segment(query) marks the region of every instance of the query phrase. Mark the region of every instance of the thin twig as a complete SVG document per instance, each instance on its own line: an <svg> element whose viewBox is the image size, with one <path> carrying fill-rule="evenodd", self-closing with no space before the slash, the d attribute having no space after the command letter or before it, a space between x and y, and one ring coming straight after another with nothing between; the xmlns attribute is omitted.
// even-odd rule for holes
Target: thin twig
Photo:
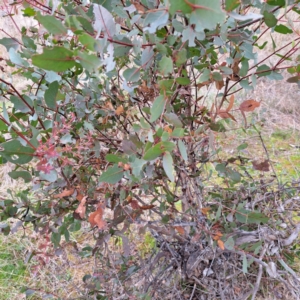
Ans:
<svg viewBox="0 0 300 300"><path fill-rule="evenodd" d="M260 286L262 276L263 268L263 267L260 263L259 268L259 269L257 277L256 283L252 291L252 296L251 300L255 300L255 298ZM260 256L260 260L262 260L264 256L267 249L267 244L265 244L264 248L263 248Z"/></svg>

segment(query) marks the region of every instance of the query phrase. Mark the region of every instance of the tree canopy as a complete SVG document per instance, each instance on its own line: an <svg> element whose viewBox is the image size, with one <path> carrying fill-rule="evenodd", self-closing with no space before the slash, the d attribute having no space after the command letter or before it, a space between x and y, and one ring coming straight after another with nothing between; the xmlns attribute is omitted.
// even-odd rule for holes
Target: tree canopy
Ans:
<svg viewBox="0 0 300 300"><path fill-rule="evenodd" d="M298 251L295 245L300 227L289 221L294 216L292 203L283 202L281 210L277 199L293 199L298 191L294 185L284 185L273 173L274 185L268 187L259 174L275 171L267 154L264 162L252 161L243 156L243 150L250 147L246 142L237 146L235 157L225 157L217 140L229 131L241 129L246 133L251 129L261 138L262 122L255 113L261 104L261 99L237 100L238 92L255 90L257 82L263 78L279 81L283 79L282 70L290 74L285 84L300 84L299 33L293 23L300 13L299 1L279 0L254 1L242 0L152 0L130 1L126 0L54 1L28 1L5 3L6 18L14 19L14 14L19 13L33 22L31 27L14 25L21 32L19 37L10 36L8 29L0 41L10 57L2 61L1 68L5 75L0 78L2 105L0 120L0 164L12 163L15 167L9 174L13 179L24 180L24 188L1 201L0 219L5 221L12 217L18 219L17 227L33 224L35 230L50 236L55 248L60 248L62 239L69 241L70 232L80 230L81 222L89 222L97 242L91 252L97 256L110 237L117 236L122 239L124 262L127 275L122 276L124 299L138 290L145 299L157 298L160 292L156 284L166 280L151 263L143 287L125 286L129 276L141 267L131 268L132 252L128 235L136 224L150 231L161 248L154 264L171 267L164 272L176 280L176 274L184 281L191 281L209 294L206 299L232 299L232 289L224 289L228 269L219 269L226 274L219 283L208 285L209 276L218 276L214 264L225 259L237 265L246 278L241 295L255 297L261 283L262 271L273 282L290 285L294 296L300 294L299 281L284 253L294 257ZM284 44L277 46L273 38L275 34L292 37ZM8 234L17 229L8 223L1 225L2 232ZM202 269L200 278L195 272L201 262L210 262ZM272 48L271 54L263 56L265 46ZM15 81L20 79L24 82L21 88ZM167 262L160 262L164 255ZM251 279L251 272L258 275ZM112 300L112 292L107 297Z"/></svg>

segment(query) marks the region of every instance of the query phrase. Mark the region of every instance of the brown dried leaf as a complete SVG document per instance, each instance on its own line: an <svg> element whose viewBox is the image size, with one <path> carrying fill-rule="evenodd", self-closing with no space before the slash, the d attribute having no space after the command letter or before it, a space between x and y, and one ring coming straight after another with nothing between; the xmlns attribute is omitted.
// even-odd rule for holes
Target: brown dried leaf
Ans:
<svg viewBox="0 0 300 300"><path fill-rule="evenodd" d="M170 135L172 133L172 129L167 125L164 126L164 131L168 132Z"/></svg>
<svg viewBox="0 0 300 300"><path fill-rule="evenodd" d="M240 70L239 65L240 62L239 59L235 59L234 63L232 67L233 72L234 74L238 74Z"/></svg>
<svg viewBox="0 0 300 300"><path fill-rule="evenodd" d="M128 164L124 164L123 167L124 170L127 171L132 169L130 165Z"/></svg>
<svg viewBox="0 0 300 300"><path fill-rule="evenodd" d="M53 196L55 198L61 198L65 197L70 196L74 193L75 189L73 188L69 190L65 190L62 192Z"/></svg>
<svg viewBox="0 0 300 300"><path fill-rule="evenodd" d="M131 203L132 199L132 196L130 195L128 195L125 200L127 201L127 204Z"/></svg>
<svg viewBox="0 0 300 300"><path fill-rule="evenodd" d="M211 84L211 81L204 81L206 82L199 83L195 86L197 86L197 88L202 88L204 86Z"/></svg>
<svg viewBox="0 0 300 300"><path fill-rule="evenodd" d="M136 210L140 209L140 207L137 201L138 200L132 200L130 203L132 208Z"/></svg>
<svg viewBox="0 0 300 300"><path fill-rule="evenodd" d="M144 80L143 79L142 84L137 88L140 90L145 93L149 92L151 90L147 85L146 81Z"/></svg>
<svg viewBox="0 0 300 300"><path fill-rule="evenodd" d="M232 95L230 96L229 105L226 110L228 112L233 108L234 102L234 95Z"/></svg>
<svg viewBox="0 0 300 300"><path fill-rule="evenodd" d="M140 206L140 209L144 210L148 210L153 208L156 206L152 204L150 205L146 205Z"/></svg>
<svg viewBox="0 0 300 300"><path fill-rule="evenodd" d="M204 208L201 208L201 211L203 215L207 216L209 211L210 211L210 208L208 207Z"/></svg>
<svg viewBox="0 0 300 300"><path fill-rule="evenodd" d="M132 1L132 3L136 8L138 12L138 13L142 14L145 13L146 10L144 6L135 1Z"/></svg>
<svg viewBox="0 0 300 300"><path fill-rule="evenodd" d="M217 243L220 249L224 251L225 250L225 246L223 241L221 240L217 240Z"/></svg>
<svg viewBox="0 0 300 300"><path fill-rule="evenodd" d="M222 110L220 110L218 114L221 118L225 119L229 118L235 121L236 123L236 120L233 115L232 116L229 112Z"/></svg>
<svg viewBox="0 0 300 300"><path fill-rule="evenodd" d="M116 110L115 111L115 112L117 116L121 115L124 111L124 109L122 105L118 106Z"/></svg>
<svg viewBox="0 0 300 300"><path fill-rule="evenodd" d="M220 238L224 235L220 232L218 231L214 234L213 238L215 241L220 240Z"/></svg>
<svg viewBox="0 0 300 300"><path fill-rule="evenodd" d="M256 101L257 100L249 99L251 100L246 100L240 104L240 105L239 109L244 112L250 112L256 110L254 109L260 106L260 102Z"/></svg>
<svg viewBox="0 0 300 300"><path fill-rule="evenodd" d="M92 227L96 226L97 225L99 229L103 230L107 228L107 224L105 220L103 220L103 217L104 211L102 207L98 207L98 208L95 212L91 213L89 217L89 221Z"/></svg>
<svg viewBox="0 0 300 300"><path fill-rule="evenodd" d="M266 160L262 162L254 161L252 161L253 168L256 170L257 170L261 171L266 172L270 171L270 166L268 160Z"/></svg>
<svg viewBox="0 0 300 300"><path fill-rule="evenodd" d="M231 76L230 74L230 78L229 76L230 80L235 81L239 81L240 80L240 76L236 74L232 74Z"/></svg>
<svg viewBox="0 0 300 300"><path fill-rule="evenodd" d="M86 202L87 196L83 197L79 205L75 211L75 213L77 213L80 217L82 219L84 218L86 210Z"/></svg>
<svg viewBox="0 0 300 300"><path fill-rule="evenodd" d="M181 235L185 235L185 231L183 227L181 226L174 226L174 227L179 234Z"/></svg>
<svg viewBox="0 0 300 300"><path fill-rule="evenodd" d="M221 90L224 86L224 81L222 80L220 81L215 81L215 85L217 90Z"/></svg>
<svg viewBox="0 0 300 300"><path fill-rule="evenodd" d="M108 100L105 104L105 106L104 106L106 109L114 111L114 108L111 102L109 101Z"/></svg>
<svg viewBox="0 0 300 300"><path fill-rule="evenodd" d="M76 197L76 198L79 202L83 200L82 199L84 198L84 195L80 193L78 193Z"/></svg>

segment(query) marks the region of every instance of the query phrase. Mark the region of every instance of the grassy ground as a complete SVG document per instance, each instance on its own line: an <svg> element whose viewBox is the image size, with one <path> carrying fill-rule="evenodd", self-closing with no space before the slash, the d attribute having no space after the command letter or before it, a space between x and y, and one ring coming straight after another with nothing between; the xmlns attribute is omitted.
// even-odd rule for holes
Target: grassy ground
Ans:
<svg viewBox="0 0 300 300"><path fill-rule="evenodd" d="M4 237L2 234L0 237L0 299L20 299L20 289L25 285L27 281L30 276L24 261L23 256L27 248L20 241L16 236Z"/></svg>

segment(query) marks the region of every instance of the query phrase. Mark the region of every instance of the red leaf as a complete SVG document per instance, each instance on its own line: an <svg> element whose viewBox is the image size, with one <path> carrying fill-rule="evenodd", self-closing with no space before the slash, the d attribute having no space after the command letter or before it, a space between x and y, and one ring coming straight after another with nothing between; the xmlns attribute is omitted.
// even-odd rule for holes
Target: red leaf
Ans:
<svg viewBox="0 0 300 300"><path fill-rule="evenodd" d="M54 198L61 198L65 197L70 196L73 194L75 189L73 188L69 190L65 190L61 193L54 195Z"/></svg>
<svg viewBox="0 0 300 300"><path fill-rule="evenodd" d="M130 203L132 208L136 210L140 209L140 207L137 201L138 200L132 200Z"/></svg>
<svg viewBox="0 0 300 300"><path fill-rule="evenodd" d="M231 95L229 103L229 105L226 110L226 112L229 112L232 108L234 104L234 95Z"/></svg>
<svg viewBox="0 0 300 300"><path fill-rule="evenodd" d="M44 172L45 174L49 174L52 169L53 171L54 167L51 165L50 165L46 159L41 159L39 163L37 165L37 170L40 171Z"/></svg>
<svg viewBox="0 0 300 300"><path fill-rule="evenodd" d="M174 226L174 227L180 235L185 235L185 231L183 227L181 226Z"/></svg>
<svg viewBox="0 0 300 300"><path fill-rule="evenodd" d="M229 118L235 121L236 123L236 120L233 115L232 115L227 111L221 110L221 112L220 110L218 114L221 118L225 119Z"/></svg>
<svg viewBox="0 0 300 300"><path fill-rule="evenodd" d="M223 241L221 240L217 240L217 243L220 249L224 251L225 250L225 246Z"/></svg>
<svg viewBox="0 0 300 300"><path fill-rule="evenodd" d="M242 102L239 108L242 112L250 112L256 110L254 109L260 106L260 102L259 102L255 100L249 99L251 100L247 100L243 102Z"/></svg>
<svg viewBox="0 0 300 300"><path fill-rule="evenodd" d="M153 208L156 206L152 204L150 205L146 205L140 206L140 209L144 210L148 210Z"/></svg>
<svg viewBox="0 0 300 300"><path fill-rule="evenodd" d="M270 166L268 160L266 160L264 161L259 163L258 161L252 161L253 168L256 170L267 172L270 170Z"/></svg>
<svg viewBox="0 0 300 300"><path fill-rule="evenodd" d="M84 218L86 210L86 202L87 196L83 197L79 205L75 211L75 213L77 213L80 217L82 219Z"/></svg>
<svg viewBox="0 0 300 300"><path fill-rule="evenodd" d="M98 207L98 208L95 212L91 213L89 217L89 221L92 227L97 225L100 230L103 230L107 228L107 224L105 220L103 220L103 217L104 211L102 207Z"/></svg>

